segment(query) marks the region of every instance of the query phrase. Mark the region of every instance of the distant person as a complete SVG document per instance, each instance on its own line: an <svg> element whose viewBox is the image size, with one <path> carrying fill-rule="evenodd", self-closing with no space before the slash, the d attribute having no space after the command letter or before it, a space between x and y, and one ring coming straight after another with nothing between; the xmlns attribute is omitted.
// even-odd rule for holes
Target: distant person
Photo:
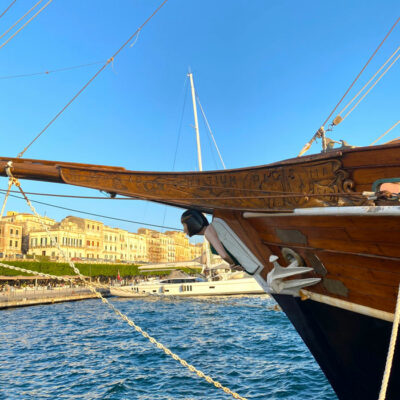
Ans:
<svg viewBox="0 0 400 400"><path fill-rule="evenodd" d="M190 237L197 235L204 235L210 244L211 251L213 254L217 254L230 265L231 269L238 270L243 270L239 263L235 258L224 246L220 240L217 233L211 223L211 226L205 216L201 212L191 209L184 212L181 217L181 221L185 233Z"/></svg>

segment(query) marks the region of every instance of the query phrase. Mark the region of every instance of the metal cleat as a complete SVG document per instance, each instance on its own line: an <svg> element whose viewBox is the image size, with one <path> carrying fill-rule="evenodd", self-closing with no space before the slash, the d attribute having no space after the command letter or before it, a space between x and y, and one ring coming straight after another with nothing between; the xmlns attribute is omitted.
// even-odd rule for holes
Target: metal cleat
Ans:
<svg viewBox="0 0 400 400"><path fill-rule="evenodd" d="M297 279L285 281L282 279L289 277L294 276L313 271L313 268L300 266L297 260L293 261L288 267L281 267L277 261L278 257L275 255L271 255L269 261L273 263L274 267L267 275L267 284L271 293L288 294L295 296L300 296L299 292L302 288L313 285L320 282L321 278L315 278Z"/></svg>

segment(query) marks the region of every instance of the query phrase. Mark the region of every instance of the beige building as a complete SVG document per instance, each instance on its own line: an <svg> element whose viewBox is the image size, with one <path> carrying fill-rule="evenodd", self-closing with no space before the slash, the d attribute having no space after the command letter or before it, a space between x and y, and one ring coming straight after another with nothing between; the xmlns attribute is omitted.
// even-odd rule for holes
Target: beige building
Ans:
<svg viewBox="0 0 400 400"><path fill-rule="evenodd" d="M118 235L115 229L104 225L103 230L103 256L104 260L108 262L112 261L116 262L117 258L118 260L117 239Z"/></svg>
<svg viewBox="0 0 400 400"><path fill-rule="evenodd" d="M175 261L185 261L193 259L191 256L191 249L190 245L189 240L184 232L172 231L168 231L164 233L174 241L175 255Z"/></svg>
<svg viewBox="0 0 400 400"><path fill-rule="evenodd" d="M137 233L132 233L128 232L127 240L128 248L128 253L127 251L128 256L127 261L132 262L148 262L147 242L146 237Z"/></svg>
<svg viewBox="0 0 400 400"><path fill-rule="evenodd" d="M34 257L45 256L56 261L65 261L65 255L74 260L102 262L123 262L127 263L144 262L170 262L191 260L201 255L203 246L190 244L188 239L183 232L170 231L163 233L150 229L140 228L136 234L123 229L109 227L98 221L71 216L66 217L60 223L47 217L39 218L29 214L19 214L15 212L10 212L0 220L0 257L17 258L25 254Z"/></svg>
<svg viewBox="0 0 400 400"><path fill-rule="evenodd" d="M17 224L9 222L4 221L0 221L0 258L12 258L22 257L22 227Z"/></svg>

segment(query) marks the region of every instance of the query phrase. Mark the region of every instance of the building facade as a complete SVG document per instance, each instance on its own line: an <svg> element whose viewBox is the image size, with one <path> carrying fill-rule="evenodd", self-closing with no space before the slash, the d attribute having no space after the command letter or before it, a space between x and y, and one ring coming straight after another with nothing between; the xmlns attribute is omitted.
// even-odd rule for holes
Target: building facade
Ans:
<svg viewBox="0 0 400 400"><path fill-rule="evenodd" d="M191 244L183 232L170 231L163 233L150 229L140 228L136 234L123 229L109 227L98 221L71 216L66 217L60 223L48 217L39 218L30 214L21 214L14 212L9 212L0 221L0 258L21 258L26 256L30 258L45 257L55 261L66 261L66 257L76 261L102 262L147 263L189 261L200 256L202 252L202 244Z"/></svg>

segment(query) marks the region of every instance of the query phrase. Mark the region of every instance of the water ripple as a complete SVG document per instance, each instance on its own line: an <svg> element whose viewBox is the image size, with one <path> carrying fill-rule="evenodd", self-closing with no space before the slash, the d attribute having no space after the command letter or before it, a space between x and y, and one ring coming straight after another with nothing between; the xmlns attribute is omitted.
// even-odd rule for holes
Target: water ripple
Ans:
<svg viewBox="0 0 400 400"><path fill-rule="evenodd" d="M231 397L198 377L156 348L126 324L116 318L114 314L97 300L4 310L0 312L0 399L82 399L123 400L127 399L186 400L227 399ZM324 376L283 313L271 312L272 300L261 297L253 297L174 300L170 299L150 300L111 299L113 303L144 329L186 360L233 390L252 400L271 399L297 400L301 399L336 400L335 396Z"/></svg>

